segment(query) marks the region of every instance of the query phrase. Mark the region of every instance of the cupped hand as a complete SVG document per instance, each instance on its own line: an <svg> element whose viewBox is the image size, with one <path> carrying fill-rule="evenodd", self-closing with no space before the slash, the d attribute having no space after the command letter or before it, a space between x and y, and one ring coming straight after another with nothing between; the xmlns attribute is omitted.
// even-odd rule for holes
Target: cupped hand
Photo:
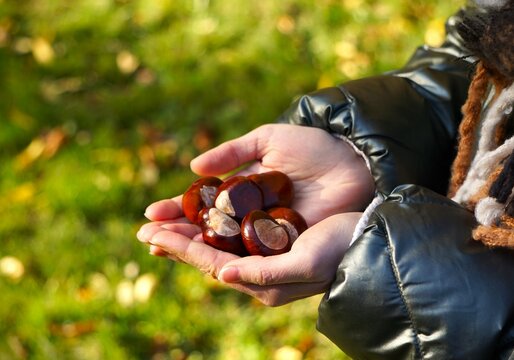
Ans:
<svg viewBox="0 0 514 360"><path fill-rule="evenodd" d="M371 201L374 190L374 181L362 157L358 155L349 144L320 129L295 125L279 124L271 124L262 126L240 137L217 146L194 159L191 163L191 169L197 174L203 176L218 176L247 165L238 175L245 175L275 170L281 171L289 176L294 184L295 197L292 207L303 215L309 226L331 215L343 212L363 210ZM168 220L183 216L178 197L171 200L160 201L147 207L146 216L151 220Z"/></svg>
<svg viewBox="0 0 514 360"><path fill-rule="evenodd" d="M268 124L260 127L239 138L226 142L194 159L191 163L192 170L199 175L220 175L246 164L250 165L238 174L244 175L275 170L281 171L289 176L294 183L295 197L292 207L303 215L309 226L333 214L348 211L361 211L368 205L372 198L374 190L374 181L364 161L348 143L331 135L322 129L284 124Z"/></svg>
<svg viewBox="0 0 514 360"><path fill-rule="evenodd" d="M251 295L268 305L278 305L325 291L332 279L348 244L359 215L345 212L362 210L370 201L374 190L373 179L362 158L344 141L334 137L323 130L295 125L276 124L262 126L239 138L226 142L194 159L191 164L192 171L202 176L218 176L245 166L237 175L244 175L276 170L286 173L294 183L295 197L292 207L304 216L310 228L296 240L291 251L285 254L269 257L254 256L242 258L232 254L217 250L203 243L200 228L188 222L183 213L180 196L151 204L146 210L145 215L151 222L142 226L137 236L143 242L150 244L150 252L155 255L164 256L176 261L185 262L229 284L236 289Z"/></svg>
<svg viewBox="0 0 514 360"><path fill-rule="evenodd" d="M338 265L348 247L355 227L362 213L345 213L331 216L306 230L294 243L291 250L284 254L269 257L251 256L241 258L235 255L215 249L200 241L191 240L195 235L194 225L180 223L156 222L146 225L147 240L162 255L187 263L216 278L237 290L248 294L269 306L276 306L324 292L328 289L334 278Z"/></svg>

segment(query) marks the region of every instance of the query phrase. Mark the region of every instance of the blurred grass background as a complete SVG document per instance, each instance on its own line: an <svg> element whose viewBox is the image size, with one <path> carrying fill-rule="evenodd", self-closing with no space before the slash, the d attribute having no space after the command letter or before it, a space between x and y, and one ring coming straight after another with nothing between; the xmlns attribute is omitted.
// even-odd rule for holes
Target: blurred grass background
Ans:
<svg viewBox="0 0 514 360"><path fill-rule="evenodd" d="M195 155L221 142L275 119L300 94L355 78L390 70L403 64L416 47L423 43L438 45L443 39L445 18L461 5L463 1L282 0L239 1L233 0L0 0L0 359L267 359L286 360L343 358L341 352L314 329L319 296L270 310L244 295L233 292L187 266L148 256L146 248L135 239L135 233L144 220L142 215L148 203L181 193L194 178L187 165Z"/></svg>

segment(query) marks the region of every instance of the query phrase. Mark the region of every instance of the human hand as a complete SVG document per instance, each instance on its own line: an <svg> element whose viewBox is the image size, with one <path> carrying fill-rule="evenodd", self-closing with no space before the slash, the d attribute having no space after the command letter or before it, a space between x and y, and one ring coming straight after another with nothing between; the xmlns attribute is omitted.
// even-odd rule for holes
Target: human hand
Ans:
<svg viewBox="0 0 514 360"><path fill-rule="evenodd" d="M192 170L199 175L219 175L249 163L248 167L237 174L244 175L274 170L278 170L287 174L293 182L295 190L295 197L292 207L303 215L309 226L333 214L349 211L357 211L363 209L371 200L374 189L373 179L362 158L345 142L332 136L325 131L320 129L294 125L275 124L262 126L239 138L226 142L194 159L191 163ZM181 230L186 229L191 238L198 238L200 231L199 227L187 223L182 210L180 195L172 199L161 200L152 204L146 209L145 216L152 221L166 221L169 228L172 222L180 223ZM159 251L152 247L152 251Z"/></svg>
<svg viewBox="0 0 514 360"><path fill-rule="evenodd" d="M295 197L292 207L303 215L310 226L334 214L363 209L371 199L374 188L373 180L362 158L346 143L319 129L292 125L277 125L262 126L239 138L226 142L196 158L191 164L192 171L200 175L220 175L246 164L250 165L236 175L245 175L274 170L282 171L290 177L295 187ZM182 211L181 196L159 201L146 208L145 216L153 222L144 225L138 233L138 239L150 244L150 252L155 255L165 256L173 260L186 262L207 273L217 276L222 266L230 261L241 262L243 271L256 257L241 259L235 255L217 250L203 243L200 228L188 222ZM274 279L262 278L252 285L252 281L246 278L244 270L240 279L250 284L244 285L235 282L234 268L226 269L221 278L237 289L249 293L270 305L283 303L293 298L311 295L327 286L328 276L322 281L315 279L300 286L286 283L280 286L274 283ZM313 230L309 229L295 243L291 252L278 257L286 264L292 264L306 256L311 256L322 265L319 274L329 274L328 268L332 268L332 275L341 256L341 251L335 251L328 246L327 260L316 258L324 247L318 248L328 236L318 238ZM326 226L334 219L329 218L313 228L322 232L333 231L339 228ZM302 266L286 271L280 281L296 280L293 276ZM274 257L262 258L255 264L279 263ZM343 246L345 242L334 241L330 246ZM298 280L307 274L296 274ZM298 290L294 296L285 295ZM311 239L312 244L300 239ZM318 252L310 254L311 247ZM351 214L345 215L336 215L351 218ZM261 290L261 286L266 286L266 291ZM339 260L329 261L330 257ZM295 290L289 292L285 288Z"/></svg>
<svg viewBox="0 0 514 360"><path fill-rule="evenodd" d="M199 156L191 162L192 171L203 176L218 176L245 165L249 165L236 175L245 175L275 170L281 171L289 176L294 184L295 196L292 207L303 215L309 226L331 215L343 212L363 210L372 199L374 190L374 181L364 161L348 143L332 136L324 130L310 127L282 124L271 124L262 126L240 137L222 144Z"/></svg>
<svg viewBox="0 0 514 360"><path fill-rule="evenodd" d="M194 225L174 222L155 222L147 224L138 235L140 239L151 244L154 252L189 264L209 274L237 290L250 295L269 306L277 306L326 291L333 280L339 263L348 247L355 227L362 213L344 213L331 216L306 230L293 244L291 251L280 255L266 257L256 256L240 257L214 248L200 241L191 240L195 235Z"/></svg>

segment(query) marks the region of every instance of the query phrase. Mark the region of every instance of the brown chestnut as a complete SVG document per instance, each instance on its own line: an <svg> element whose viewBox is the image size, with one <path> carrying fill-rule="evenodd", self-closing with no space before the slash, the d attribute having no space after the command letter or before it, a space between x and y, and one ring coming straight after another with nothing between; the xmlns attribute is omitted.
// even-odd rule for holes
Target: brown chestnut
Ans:
<svg viewBox="0 0 514 360"><path fill-rule="evenodd" d="M265 212L261 210L256 210L249 213L243 220L241 226L241 231L243 243L247 250L252 255L259 255L266 256L282 254L290 250L291 243L286 229Z"/></svg>
<svg viewBox="0 0 514 360"><path fill-rule="evenodd" d="M305 231L308 227L306 222L302 215L296 211L292 209L283 207L277 207L267 211L267 214L273 218L276 222L285 227L289 235L291 243L295 241L301 233Z"/></svg>
<svg viewBox="0 0 514 360"><path fill-rule="evenodd" d="M256 183L260 188L263 194L263 208L280 207L289 207L294 197L294 192L293 183L287 175L279 171L271 171L269 172L249 175L248 178Z"/></svg>
<svg viewBox="0 0 514 360"><path fill-rule="evenodd" d="M194 223L198 223L199 219L198 213L204 208L209 208L214 206L214 200L219 186L224 182L216 177L208 177L203 177L193 182L183 195L182 200L182 206L184 214L188 220Z"/></svg>
<svg viewBox="0 0 514 360"><path fill-rule="evenodd" d="M241 219L252 210L262 209L263 203L263 198L262 193L258 186L252 181L243 176L236 176L227 180L218 188L218 192L215 199L215 207L227 214L241 221Z"/></svg>
<svg viewBox="0 0 514 360"><path fill-rule="evenodd" d="M243 256L248 254L242 242L240 227L236 220L219 210L215 208L204 208L199 214L199 224L202 230L203 240L208 244L217 249L238 255Z"/></svg>

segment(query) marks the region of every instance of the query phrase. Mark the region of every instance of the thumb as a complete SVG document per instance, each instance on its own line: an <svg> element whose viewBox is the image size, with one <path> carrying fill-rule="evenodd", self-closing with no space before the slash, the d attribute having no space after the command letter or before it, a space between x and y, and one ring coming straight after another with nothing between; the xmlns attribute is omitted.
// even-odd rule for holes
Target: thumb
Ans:
<svg viewBox="0 0 514 360"><path fill-rule="evenodd" d="M266 257L261 257L253 256L236 259L225 264L218 274L218 279L223 282L228 283L248 283L263 286L290 283L312 281L311 277L313 273L308 261L303 257L299 257L297 253L289 252L284 254Z"/></svg>
<svg viewBox="0 0 514 360"><path fill-rule="evenodd" d="M346 213L332 216L306 230L295 242L291 250L283 254L265 257L253 256L238 258L225 263L218 274L218 279L223 282L230 283L248 283L262 286L295 283L303 283L324 282L332 278L348 246L354 229L362 213Z"/></svg>
<svg viewBox="0 0 514 360"><path fill-rule="evenodd" d="M238 138L226 142L200 155L191 161L190 165L193 172L203 176L223 174L233 170L243 165L248 162L258 160L264 155L268 137L268 131L264 130L267 128L262 126Z"/></svg>

